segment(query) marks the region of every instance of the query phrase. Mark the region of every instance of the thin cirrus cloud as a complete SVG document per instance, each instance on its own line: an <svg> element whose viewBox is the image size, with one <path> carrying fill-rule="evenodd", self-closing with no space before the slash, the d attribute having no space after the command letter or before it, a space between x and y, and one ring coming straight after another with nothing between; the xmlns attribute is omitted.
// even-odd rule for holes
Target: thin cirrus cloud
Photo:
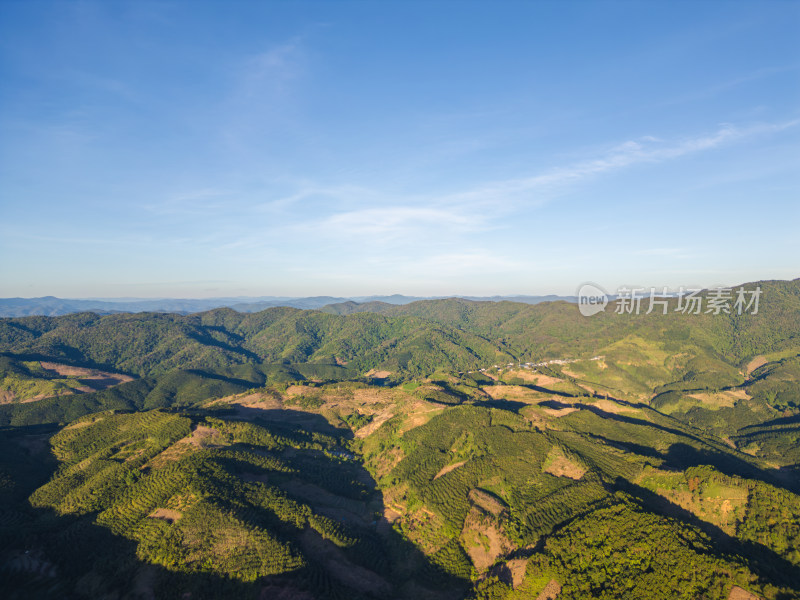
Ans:
<svg viewBox="0 0 800 600"><path fill-rule="evenodd" d="M284 43L273 47L266 51L248 58L244 61L243 66L239 73L240 78L236 93L239 98L248 100L261 98L265 93L270 94L286 90L287 83L299 76L302 69L303 48L301 38L296 37Z"/></svg>
<svg viewBox="0 0 800 600"><path fill-rule="evenodd" d="M760 124L744 128L726 124L720 127L716 132L677 140L668 143L652 136L644 136L637 140L630 140L616 146L600 157L553 169L549 172L531 177L509 179L491 183L444 197L444 203L461 204L482 204L514 199L522 195L537 192L546 193L568 184L580 182L591 177L613 172L644 163L657 163L676 159L695 153L714 149L728 143L758 135L777 132L797 126L800 120L793 120L775 124ZM542 202L549 200L546 196L538 199Z"/></svg>
<svg viewBox="0 0 800 600"><path fill-rule="evenodd" d="M247 57L231 67L232 79L227 82L228 87L211 117L215 121L219 137L228 151L235 151L243 158L251 154L254 146L262 143L261 136L274 127L284 127L288 118L296 111L291 101L295 94L297 83L306 71L305 49L301 35L264 51ZM222 114L222 119L215 114Z"/></svg>
<svg viewBox="0 0 800 600"><path fill-rule="evenodd" d="M399 204L396 199L374 190L370 193L358 187L363 195L372 199L371 206L338 211L299 227L337 237L346 237L356 233L390 239L402 236L421 235L435 227L441 233L486 230L494 227L493 219L550 202L557 192L573 184L647 163L660 163L711 150L751 137L778 132L797 126L800 120L742 127L726 124L713 133L666 141L649 135L616 145L598 157L578 162L534 176L496 181L440 196L410 195L405 203ZM325 189L330 201L345 203L348 187ZM308 195L319 193L322 188L317 188L315 192L307 191L287 197L286 202L299 202ZM375 207L382 199L386 206Z"/></svg>
<svg viewBox="0 0 800 600"><path fill-rule="evenodd" d="M462 241L474 233L513 228L509 215L519 215L548 203L580 183L647 163L654 164L708 151L755 136L778 132L796 126L800 120L771 124L760 124L747 127L724 125L712 133L670 140L644 136L611 146L599 155L529 177L515 178L475 185L471 188L439 195L416 193L408 194L346 182L336 185L315 184L306 180L273 182L288 192L272 196L253 190L237 190L236 186L214 187L213 182L168 195L160 202L146 205L148 212L171 218L201 218L214 228L202 227L191 233L184 226L179 243L190 241L224 250L269 248L279 240L290 241L296 235L309 234L321 241L347 246L368 238L376 249L416 244L417 250L436 248L449 241ZM685 252L673 252L671 258L684 258ZM653 254L666 257L669 253L657 249Z"/></svg>
<svg viewBox="0 0 800 600"><path fill-rule="evenodd" d="M658 106L668 106L697 101L712 97L739 87L745 84L800 69L800 65L791 65L777 66L761 68L743 75L714 84L706 88L667 99L661 102Z"/></svg>
<svg viewBox="0 0 800 600"><path fill-rule="evenodd" d="M413 231L420 232L424 230L438 229L440 233L445 230L462 232L475 230L481 228L484 218L480 215L459 213L455 211L429 207L389 206L387 207L367 208L337 213L311 224L310 228L323 232L332 232L339 236L349 236L355 233L386 238L401 235L407 235Z"/></svg>
<svg viewBox="0 0 800 600"><path fill-rule="evenodd" d="M651 248L636 250L634 254L641 256L664 257L684 259L692 258L694 257L687 249L678 247L666 247L664 248Z"/></svg>
<svg viewBox="0 0 800 600"><path fill-rule="evenodd" d="M470 252L437 254L418 261L413 265L406 265L410 271L422 268L438 273L448 273L448 274L473 272L477 269L506 270L517 270L526 266L525 262L484 250Z"/></svg>

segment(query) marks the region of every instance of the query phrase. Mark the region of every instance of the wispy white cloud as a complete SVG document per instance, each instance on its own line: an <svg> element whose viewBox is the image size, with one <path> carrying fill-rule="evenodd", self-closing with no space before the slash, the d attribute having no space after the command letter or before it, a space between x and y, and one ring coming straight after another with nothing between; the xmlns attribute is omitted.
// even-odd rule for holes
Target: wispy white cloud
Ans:
<svg viewBox="0 0 800 600"><path fill-rule="evenodd" d="M412 230L435 229L440 231L453 230L464 231L473 230L481 226L484 219L478 215L460 213L456 211L430 207L388 206L389 207L366 208L337 213L316 222L314 228L335 232L339 235L350 235L356 233L371 235L390 236L403 235Z"/></svg>
<svg viewBox="0 0 800 600"><path fill-rule="evenodd" d="M484 203L497 206L507 206L524 195L528 208L531 201L543 203L550 199L545 195L537 197L535 193L546 194L566 185L577 183L604 174L623 170L638 164L663 162L676 159L699 152L711 150L729 143L763 134L778 132L795 127L800 123L799 119L775 124L760 124L743 128L724 123L716 132L666 141L649 135L617 144L599 156L529 177L515 178L492 182L443 197L441 201L446 204Z"/></svg>
<svg viewBox="0 0 800 600"><path fill-rule="evenodd" d="M693 254L686 248L674 247L665 247L661 248L650 248L640 249L633 252L635 254L641 256L664 257L685 259L692 258Z"/></svg>
<svg viewBox="0 0 800 600"><path fill-rule="evenodd" d="M234 195L234 191L229 189L207 187L205 188L189 189L171 194L164 197L158 202L145 203L141 205L142 209L154 214L162 216L171 216L214 215L225 208L225 198Z"/></svg>
<svg viewBox="0 0 800 600"><path fill-rule="evenodd" d="M359 185L344 185L322 186L306 182L302 182L296 191L266 201L262 201L255 205L255 211L260 212L274 212L293 207L305 201L334 202L339 206L354 205L361 205L384 199L374 190Z"/></svg>
<svg viewBox="0 0 800 600"><path fill-rule="evenodd" d="M283 235L310 234L329 240L347 241L355 235L366 236L378 244L389 245L400 239L431 245L438 239L458 237L470 232L483 231L508 225L507 216L548 202L570 186L647 163L660 163L711 150L758 135L781 131L799 125L800 119L776 124L762 124L745 127L724 124L712 133L669 140L649 135L611 145L596 156L531 176L495 181L445 194L404 194L394 191L351 184L316 185L307 181L299 182L296 191L251 204L252 214L277 215L270 221L280 226ZM266 221L258 217L254 222L262 226ZM241 236L234 244L238 246L244 242Z"/></svg>
<svg viewBox="0 0 800 600"><path fill-rule="evenodd" d="M706 88L664 100L659 106L668 106L707 99L729 91L748 83L760 80L785 73L790 73L800 69L800 65L786 65L782 66L766 67L727 80L712 84Z"/></svg>
<svg viewBox="0 0 800 600"><path fill-rule="evenodd" d="M221 142L226 146L228 151L240 155L242 161L249 160L264 144L264 139L272 130L281 128L295 120L293 116L296 108L292 100L296 97L297 87L307 69L306 50L303 36L296 36L284 42L270 46L261 52L242 58L230 67L231 76L218 110L217 125Z"/></svg>
<svg viewBox="0 0 800 600"><path fill-rule="evenodd" d="M485 270L517 270L526 266L523 262L488 251L471 251L467 252L461 252L437 254L414 262L409 268L414 270L423 269L438 273L460 274Z"/></svg>
<svg viewBox="0 0 800 600"><path fill-rule="evenodd" d="M376 251L413 245L420 251L432 255L449 242L462 243L468 240L468 234L514 227L513 216L552 201L573 186L641 165L666 162L709 151L753 137L790 129L800 124L800 119L772 124L759 124L746 127L725 124L708 134L669 139L648 135L610 145L595 156L530 176L494 181L444 194L406 194L393 190L346 183L335 185L316 184L307 180L275 182L275 187L290 191L279 194L199 186L171 196L165 202L147 207L153 212L166 215L218 214L214 231L195 232L194 240L222 249L266 249L304 235L312 235L318 240L347 246L356 239L368 239ZM680 248L642 249L642 254L683 258L689 255ZM281 61L279 57L268 60Z"/></svg>
<svg viewBox="0 0 800 600"><path fill-rule="evenodd" d="M243 62L239 72L239 87L236 93L243 99L251 99L280 91L285 91L287 83L299 76L303 68L303 60L304 52L301 37L295 37L287 41L272 47L260 53L247 57Z"/></svg>

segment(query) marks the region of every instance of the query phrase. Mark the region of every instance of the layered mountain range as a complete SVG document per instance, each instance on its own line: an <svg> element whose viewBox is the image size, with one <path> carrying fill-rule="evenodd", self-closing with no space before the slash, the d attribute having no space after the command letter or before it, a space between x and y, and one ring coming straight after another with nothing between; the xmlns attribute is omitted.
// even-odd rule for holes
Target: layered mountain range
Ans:
<svg viewBox="0 0 800 600"><path fill-rule="evenodd" d="M190 314L153 312L102 314L91 312L0 319L0 591L6 598L425 598L436 599L727 598L800 598L800 280L755 282L742 287L762 290L758 312L714 311L687 314L673 297L657 311L627 312L615 300L601 313L585 318L574 303L430 299L404 303L340 300L312 310L277 305L251 313L224 307Z"/></svg>

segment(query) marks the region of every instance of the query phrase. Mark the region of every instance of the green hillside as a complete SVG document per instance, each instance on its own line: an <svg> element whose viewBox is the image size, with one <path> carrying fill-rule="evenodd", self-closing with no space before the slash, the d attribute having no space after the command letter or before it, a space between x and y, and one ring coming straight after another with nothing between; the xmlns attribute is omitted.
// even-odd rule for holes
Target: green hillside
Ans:
<svg viewBox="0 0 800 600"><path fill-rule="evenodd" d="M754 598L781 600L800 597L800 436L800 282L765 282L759 315L615 314L612 308L588 319L564 301L537 305L441 300L398 306L380 304L333 306L317 312L278 307L246 315L226 308L187 316L158 314L75 315L0 319L0 595L5 598L285 598L534 599L557 593L558 600L593 598Z"/></svg>
<svg viewBox="0 0 800 600"><path fill-rule="evenodd" d="M242 364L327 362L333 361L363 371L379 368L414 374L425 374L442 367L454 370L480 366L496 359L503 360L509 357L501 345L473 334L413 317L388 318L371 314L360 314L343 317L295 309L272 308L256 314L241 314L226 308L190 316L155 314L134 314L99 316L87 313L60 317L32 317L0 320L0 351L47 357L77 364L87 364L141 375L158 375L174 369L219 370Z"/></svg>

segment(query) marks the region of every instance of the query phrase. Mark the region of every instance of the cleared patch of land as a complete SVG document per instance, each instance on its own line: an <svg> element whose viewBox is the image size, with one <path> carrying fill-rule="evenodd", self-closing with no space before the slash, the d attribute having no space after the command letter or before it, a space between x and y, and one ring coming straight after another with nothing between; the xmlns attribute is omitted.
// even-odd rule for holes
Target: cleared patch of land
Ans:
<svg viewBox="0 0 800 600"><path fill-rule="evenodd" d="M741 389L709 393L699 393L689 394L689 397L699 400L708 408L725 408L734 406L738 400L745 400L750 398L746 390Z"/></svg>
<svg viewBox="0 0 800 600"><path fill-rule="evenodd" d="M515 400L528 403L537 402L543 399L551 398L551 394L516 385L495 385L482 388L485 393L491 398L496 400L498 399Z"/></svg>
<svg viewBox="0 0 800 600"><path fill-rule="evenodd" d="M542 410L549 415L557 417L565 416L580 409L573 406L563 406L565 407L554 408L546 407L542 407Z"/></svg>
<svg viewBox="0 0 800 600"><path fill-rule="evenodd" d="M637 480L640 485L659 494L678 506L690 512L700 519L716 526L729 535L735 535L737 526L744 517L750 494L748 488L718 483L703 484L696 478L684 480L682 475L649 467Z"/></svg>
<svg viewBox="0 0 800 600"><path fill-rule="evenodd" d="M751 593L738 586L733 586L728 597L728 600L761 600L759 596Z"/></svg>
<svg viewBox="0 0 800 600"><path fill-rule="evenodd" d="M443 467L434 477L434 481L447 473L448 473L465 464L466 461L462 461Z"/></svg>
<svg viewBox="0 0 800 600"><path fill-rule="evenodd" d="M389 377L392 373L390 371L382 370L377 370L373 369L364 374L365 377L370 377L376 379L385 379Z"/></svg>
<svg viewBox="0 0 800 600"><path fill-rule="evenodd" d="M488 516L474 505L465 520L460 539L475 568L481 573L493 564L500 557L512 550L514 546L504 534L500 525L494 518Z"/></svg>
<svg viewBox="0 0 800 600"><path fill-rule="evenodd" d="M183 456L203 447L209 446L214 447L222 444L222 439L218 431L210 427L203 425L198 425L192 433L192 434L179 440L164 450L147 463L144 467L155 468L161 467L167 463L180 459Z"/></svg>
<svg viewBox="0 0 800 600"><path fill-rule="evenodd" d="M505 509L504 504L498 499L492 495L484 491L476 489L471 489L468 495L470 501L475 505L487 512L495 516L499 516Z"/></svg>
<svg viewBox="0 0 800 600"><path fill-rule="evenodd" d="M555 600L561 592L561 585L557 581L553 579L548 583L538 596L536 600Z"/></svg>
<svg viewBox="0 0 800 600"><path fill-rule="evenodd" d="M171 509L165 508L158 508L148 515L151 518L161 519L172 523L180 519L182 515L179 511Z"/></svg>
<svg viewBox="0 0 800 600"><path fill-rule="evenodd" d="M580 480L586 472L587 469L566 457L561 449L557 447L553 447L547 457L543 466L543 472L556 476L570 478L576 480Z"/></svg>
<svg viewBox="0 0 800 600"><path fill-rule="evenodd" d="M527 559L513 559L506 562L505 565L511 577L510 583L513 589L518 589L524 581L526 573L527 563Z"/></svg>
<svg viewBox="0 0 800 600"><path fill-rule="evenodd" d="M28 403L48 398L100 391L135 379L128 375L46 361L18 362L18 369L14 372L8 372L0 377L0 405L14 403Z"/></svg>
<svg viewBox="0 0 800 600"><path fill-rule="evenodd" d="M747 364L746 369L746 375L749 377L752 372L764 365L768 363L766 357L760 355L755 357Z"/></svg>
<svg viewBox="0 0 800 600"><path fill-rule="evenodd" d="M63 377L72 377L77 378L89 388L88 392L100 390L133 380L134 378L128 375L86 368L72 366L59 363L41 361L42 368Z"/></svg>

